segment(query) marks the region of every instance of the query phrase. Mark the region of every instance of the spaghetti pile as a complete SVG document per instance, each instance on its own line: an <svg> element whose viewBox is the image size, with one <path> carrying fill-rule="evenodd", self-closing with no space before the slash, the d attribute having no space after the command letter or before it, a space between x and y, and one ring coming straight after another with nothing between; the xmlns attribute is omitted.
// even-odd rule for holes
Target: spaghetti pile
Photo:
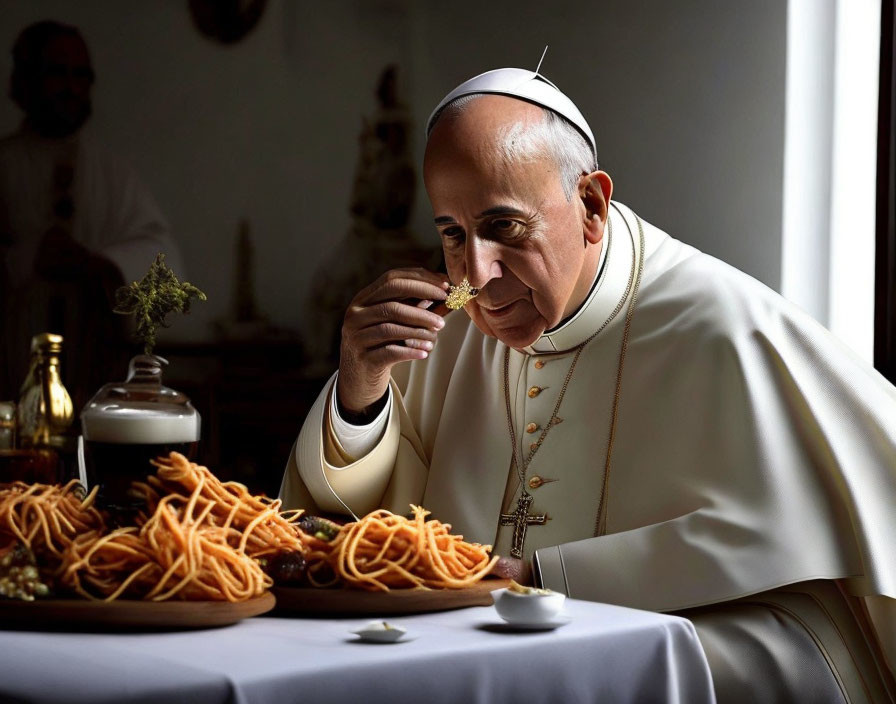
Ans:
<svg viewBox="0 0 896 704"><path fill-rule="evenodd" d="M0 492L0 550L4 550L17 541L33 552L42 563L51 567L58 565L66 548L82 533L105 530L105 522L102 515L94 506L95 490L85 497L78 481L73 480L64 486L15 482L5 485Z"/></svg>
<svg viewBox="0 0 896 704"><path fill-rule="evenodd" d="M76 480L62 487L16 482L0 490L0 552L18 542L32 550L45 572L51 573L57 585L89 599L200 600L242 601L261 595L273 582L262 566L267 560L298 552L311 586L328 586L340 582L352 587L387 591L394 588L449 589L468 587L489 573L498 558L490 556L491 546L465 542L461 536L450 534L451 525L425 519L429 512L412 504L412 519L379 510L340 528L329 522L329 536L317 533L321 519L308 519L303 526L302 511L280 512L282 502L252 495L245 486L234 482L221 483L207 468L192 463L176 452L153 462L158 472L131 488L145 500L145 509L138 513L133 524L110 531L95 504L96 489L85 498Z"/></svg>
<svg viewBox="0 0 896 704"><path fill-rule="evenodd" d="M454 589L468 587L489 573L499 558L489 556L491 546L465 542L462 536L450 534L451 525L434 520L424 520L430 512L412 504L413 518L408 519L385 510L374 511L356 522L345 525L332 543L331 562L335 571L347 584L365 589L387 591L392 588Z"/></svg>
<svg viewBox="0 0 896 704"><path fill-rule="evenodd" d="M232 482L222 483L207 468L191 463L177 452L156 461L157 474L133 487L146 498L147 513L138 515L135 526L120 528L105 535L96 531L79 536L66 550L60 572L62 583L82 596L112 600L122 596L159 601L175 598L189 600L199 599L240 601L261 595L273 582L261 567L257 558L285 550L304 551L301 534L292 522L301 514L295 513L290 520L279 514L280 502L253 497L244 486Z"/></svg>
<svg viewBox="0 0 896 704"><path fill-rule="evenodd" d="M168 599L240 601L261 595L272 583L256 561L231 545L236 529L212 525L207 519L212 504L207 503L200 510L197 491L185 502L182 496L168 496L160 500L155 511L143 525L120 528L105 535L95 532L80 535L65 552L61 574L61 582L85 598L112 600L122 597L160 601Z"/></svg>
<svg viewBox="0 0 896 704"><path fill-rule="evenodd" d="M244 485L234 482L222 483L208 468L190 462L181 454L173 452L166 458L159 458L152 463L157 467L156 475L149 476L146 483L135 483L133 487L144 495L150 512L155 512L163 496L197 497L197 504L210 506L207 519L210 524L235 529L231 534L233 547L256 559L286 551L309 552L304 537L295 524L302 514L301 510L288 512L288 518L280 513L281 501L252 495Z"/></svg>

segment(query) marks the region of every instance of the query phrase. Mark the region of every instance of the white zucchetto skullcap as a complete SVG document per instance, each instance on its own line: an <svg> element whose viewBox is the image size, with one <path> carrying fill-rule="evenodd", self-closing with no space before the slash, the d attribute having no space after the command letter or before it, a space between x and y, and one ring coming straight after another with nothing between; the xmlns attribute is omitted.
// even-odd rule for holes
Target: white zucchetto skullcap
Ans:
<svg viewBox="0 0 896 704"><path fill-rule="evenodd" d="M444 97L427 120L426 134L428 138L441 112L447 104L460 97L472 94L492 94L503 95L526 101L552 110L570 122L585 138L592 150L596 164L597 160L596 144L592 131L584 117L572 101L551 82L539 73L519 68L502 68L485 72L462 83Z"/></svg>

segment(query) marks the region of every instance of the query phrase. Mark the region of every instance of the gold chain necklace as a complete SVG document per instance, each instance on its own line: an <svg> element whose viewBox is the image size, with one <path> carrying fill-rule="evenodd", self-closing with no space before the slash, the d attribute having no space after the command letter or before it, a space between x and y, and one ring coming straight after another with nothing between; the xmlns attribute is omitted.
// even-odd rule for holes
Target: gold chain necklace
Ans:
<svg viewBox="0 0 896 704"><path fill-rule="evenodd" d="M548 519L547 514L530 514L529 510L534 498L526 489L526 476L530 463L552 428L558 424L558 413L578 361L585 347L604 330L620 311L631 292L631 297L626 317L617 373L608 447L595 527L596 536L605 524L605 507L611 457L617 420L623 368L633 314L643 270L644 246L644 234L640 218L635 215L639 233L639 257L636 271L634 254L628 283L624 294L611 314L597 330L575 348L575 354L568 370L550 418L537 440L532 446L524 462L520 462L515 429L513 422L509 385L509 369L510 347L505 348L503 373L505 402L509 433L512 444L512 461L519 477L521 494L518 500L516 509L511 513L500 515L500 525L514 526L511 550L511 557L522 558L527 528L531 525L544 525ZM612 226L608 217L609 238L612 239Z"/></svg>

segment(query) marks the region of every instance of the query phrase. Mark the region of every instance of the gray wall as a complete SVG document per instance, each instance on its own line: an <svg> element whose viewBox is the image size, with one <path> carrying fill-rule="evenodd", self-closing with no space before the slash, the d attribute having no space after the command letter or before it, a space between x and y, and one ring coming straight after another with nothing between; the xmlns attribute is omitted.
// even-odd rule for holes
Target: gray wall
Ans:
<svg viewBox="0 0 896 704"><path fill-rule="evenodd" d="M617 197L670 233L737 266L777 289L780 283L786 12L785 0L713 0L561 2L450 2L398 0L271 1L257 29L241 43L227 47L212 44L193 29L185 0L134 1L0 0L0 47L10 47L18 30L31 21L51 17L80 25L91 47L96 71L94 133L135 165L167 214L184 250L190 278L210 294L210 299L170 332L176 337L198 339L211 336L210 322L226 313L230 300L233 245L240 217L250 218L256 250L258 298L264 311L280 326L302 329L305 292L315 266L348 229L348 205L361 116L374 108L373 89L382 66L393 61L402 65L405 90L419 127L416 157L422 156L422 125L437 100L455 84L477 72L507 64L534 68L545 44L551 45L542 71L571 96L591 122L598 139L601 164L614 177ZM422 239L436 242L422 185L413 222ZM12 131L20 116L9 101L0 104L0 131ZM10 60L6 49L0 58L0 74L8 76Z"/></svg>

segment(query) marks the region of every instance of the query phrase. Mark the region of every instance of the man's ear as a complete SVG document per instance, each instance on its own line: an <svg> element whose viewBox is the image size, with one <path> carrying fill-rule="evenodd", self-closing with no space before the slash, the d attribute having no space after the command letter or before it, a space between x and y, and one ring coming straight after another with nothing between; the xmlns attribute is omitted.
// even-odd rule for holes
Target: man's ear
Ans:
<svg viewBox="0 0 896 704"><path fill-rule="evenodd" d="M583 233L588 244L596 244L602 240L608 216L608 210L613 188L613 183L608 173L601 171L595 171L589 174L584 174L580 177L578 190L579 196L584 206L583 227Z"/></svg>

